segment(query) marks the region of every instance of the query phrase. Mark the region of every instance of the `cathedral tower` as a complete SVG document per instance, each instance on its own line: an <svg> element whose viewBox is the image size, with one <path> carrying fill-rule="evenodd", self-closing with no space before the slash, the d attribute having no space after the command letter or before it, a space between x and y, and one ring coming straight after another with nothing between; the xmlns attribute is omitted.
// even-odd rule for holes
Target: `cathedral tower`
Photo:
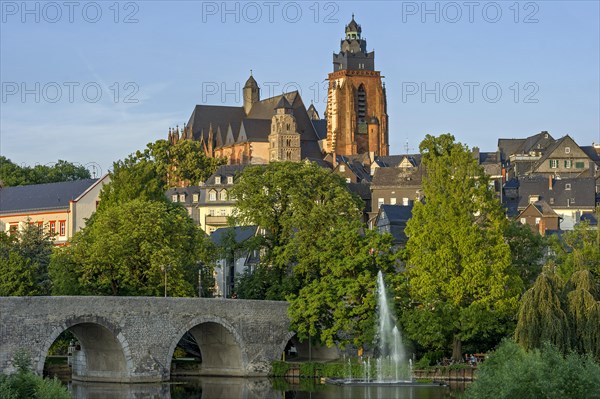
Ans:
<svg viewBox="0 0 600 399"><path fill-rule="evenodd" d="M327 136L324 150L329 153L335 153L341 155L351 155L372 152L376 155L384 156L389 155L388 122L385 87L382 82L380 72L375 70L374 61L374 51L368 53L366 40L361 37L362 31L361 26L355 22L353 14L352 19L345 29L345 39L341 40L340 53L333 55L333 72L328 75L329 85L326 113L327 125Z"/></svg>
<svg viewBox="0 0 600 399"><path fill-rule="evenodd" d="M301 161L300 133L297 132L297 126L292 107L283 94L275 109L277 113L272 117L271 128L271 132L268 137L269 143L269 157L271 162L276 161L290 161L297 162Z"/></svg>
<svg viewBox="0 0 600 399"><path fill-rule="evenodd" d="M260 89L256 81L253 77L251 73L243 88L243 104L244 110L247 116L249 114L253 104L260 101Z"/></svg>

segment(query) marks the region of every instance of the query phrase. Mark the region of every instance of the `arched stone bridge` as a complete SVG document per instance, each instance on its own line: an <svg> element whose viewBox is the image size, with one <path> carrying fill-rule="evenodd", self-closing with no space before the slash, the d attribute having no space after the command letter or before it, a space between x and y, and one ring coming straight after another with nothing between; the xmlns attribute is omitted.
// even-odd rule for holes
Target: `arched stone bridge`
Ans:
<svg viewBox="0 0 600 399"><path fill-rule="evenodd" d="M170 377L171 361L175 348L184 334L189 331L197 339L202 355L201 374L208 375L265 376L270 370L270 362L280 358L287 343L295 334L289 330L286 302L193 298L122 297L81 297L0 297L0 372L12 372L15 368L13 362L15 353L22 349L29 353L35 370L41 374L50 347L60 334L69 329L76 336L81 346L73 357L73 379L83 381L146 382L167 381Z"/></svg>

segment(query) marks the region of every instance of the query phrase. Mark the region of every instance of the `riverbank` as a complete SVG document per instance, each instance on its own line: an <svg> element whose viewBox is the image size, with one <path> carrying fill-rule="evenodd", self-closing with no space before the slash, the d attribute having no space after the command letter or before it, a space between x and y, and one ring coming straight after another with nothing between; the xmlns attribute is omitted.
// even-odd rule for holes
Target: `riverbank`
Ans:
<svg viewBox="0 0 600 399"><path fill-rule="evenodd" d="M284 378L292 381L304 378L314 379L329 378L362 378L366 373L364 364L359 363L355 360L350 360L345 362L341 361L318 362L306 361L278 361L272 362L272 369L271 376ZM476 379L476 368L465 365L463 366L440 366L424 370L412 370L412 376L413 380L437 382L448 382L452 381L471 382ZM373 366L368 375L375 375Z"/></svg>

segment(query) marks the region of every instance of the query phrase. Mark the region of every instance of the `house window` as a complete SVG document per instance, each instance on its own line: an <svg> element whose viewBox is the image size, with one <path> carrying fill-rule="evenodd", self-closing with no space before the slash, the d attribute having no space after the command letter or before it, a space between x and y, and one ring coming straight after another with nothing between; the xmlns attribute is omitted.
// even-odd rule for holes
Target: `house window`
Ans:
<svg viewBox="0 0 600 399"><path fill-rule="evenodd" d="M221 178L220 176L216 176L215 179L215 183L216 185L220 185L221 183Z"/></svg>
<svg viewBox="0 0 600 399"><path fill-rule="evenodd" d="M569 154L571 152L570 147L565 147L565 154Z"/></svg>
<svg viewBox="0 0 600 399"><path fill-rule="evenodd" d="M173 194L172 197L172 202L177 202L178 197L177 194Z"/></svg>
<svg viewBox="0 0 600 399"><path fill-rule="evenodd" d="M558 160L552 159L550 161L549 159L550 168L558 168Z"/></svg>
<svg viewBox="0 0 600 399"><path fill-rule="evenodd" d="M222 201L226 201L227 199L227 192L226 190L222 190L220 193L220 200Z"/></svg>
<svg viewBox="0 0 600 399"><path fill-rule="evenodd" d="M395 205L396 203L396 198L394 197L390 199L390 203L391 205Z"/></svg>
<svg viewBox="0 0 600 399"><path fill-rule="evenodd" d="M540 224L541 218L537 217L535 219L535 224L538 225Z"/></svg>
<svg viewBox="0 0 600 399"><path fill-rule="evenodd" d="M408 206L409 204L409 198L405 198L407 197L403 198L403 206Z"/></svg>
<svg viewBox="0 0 600 399"><path fill-rule="evenodd" d="M345 165L340 165L339 169L341 173L342 172L345 172Z"/></svg>
<svg viewBox="0 0 600 399"><path fill-rule="evenodd" d="M66 221L59 221L59 232L60 236L65 236L65 233Z"/></svg>
<svg viewBox="0 0 600 399"><path fill-rule="evenodd" d="M571 185L570 183L566 183L565 186L565 190L571 190Z"/></svg>
<svg viewBox="0 0 600 399"><path fill-rule="evenodd" d="M197 194L193 194L193 202L196 203L199 201L199 194L195 193Z"/></svg>
<svg viewBox="0 0 600 399"><path fill-rule="evenodd" d="M526 224L526 218L520 218L521 225L522 224Z"/></svg>
<svg viewBox="0 0 600 399"><path fill-rule="evenodd" d="M385 203L384 198L378 198L378 207L380 207Z"/></svg>
<svg viewBox="0 0 600 399"><path fill-rule="evenodd" d="M209 201L216 201L216 191L210 191L209 194Z"/></svg>
<svg viewBox="0 0 600 399"><path fill-rule="evenodd" d="M49 224L49 231L52 236L56 234L56 222L54 221L50 221Z"/></svg>
<svg viewBox="0 0 600 399"><path fill-rule="evenodd" d="M9 235L16 233L18 230L18 223L11 223L9 227Z"/></svg>
<svg viewBox="0 0 600 399"><path fill-rule="evenodd" d="M210 209L209 212L209 216L215 216L215 211L214 209Z"/></svg>
<svg viewBox="0 0 600 399"><path fill-rule="evenodd" d="M227 216L226 209L221 209L220 212L220 216Z"/></svg>
<svg viewBox="0 0 600 399"><path fill-rule="evenodd" d="M575 165L576 168L579 169L583 169L584 167L584 162L579 161L581 162L576 162Z"/></svg>
<svg viewBox="0 0 600 399"><path fill-rule="evenodd" d="M227 179L227 184L231 184L229 185L233 184L233 176L228 176Z"/></svg>
<svg viewBox="0 0 600 399"><path fill-rule="evenodd" d="M549 204L552 205L554 204L554 197L551 197L549 200Z"/></svg>
<svg viewBox="0 0 600 399"><path fill-rule="evenodd" d="M181 202L185 202L185 194L180 194L179 197L179 201Z"/></svg>
<svg viewBox="0 0 600 399"><path fill-rule="evenodd" d="M346 183L351 183L351 178L346 178Z"/></svg>
<svg viewBox="0 0 600 399"><path fill-rule="evenodd" d="M571 168L572 166L572 160L565 160L564 163L564 167L567 168Z"/></svg>

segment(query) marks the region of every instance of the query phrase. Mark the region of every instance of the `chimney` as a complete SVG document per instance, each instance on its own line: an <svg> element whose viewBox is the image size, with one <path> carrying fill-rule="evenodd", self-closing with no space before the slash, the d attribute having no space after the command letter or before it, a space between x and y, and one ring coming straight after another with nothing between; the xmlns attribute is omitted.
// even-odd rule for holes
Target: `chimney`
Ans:
<svg viewBox="0 0 600 399"><path fill-rule="evenodd" d="M549 175L548 178L548 189L551 191L553 188L553 180L552 175Z"/></svg>
<svg viewBox="0 0 600 399"><path fill-rule="evenodd" d="M332 166L334 170L337 166L337 153L334 151L332 154Z"/></svg>

